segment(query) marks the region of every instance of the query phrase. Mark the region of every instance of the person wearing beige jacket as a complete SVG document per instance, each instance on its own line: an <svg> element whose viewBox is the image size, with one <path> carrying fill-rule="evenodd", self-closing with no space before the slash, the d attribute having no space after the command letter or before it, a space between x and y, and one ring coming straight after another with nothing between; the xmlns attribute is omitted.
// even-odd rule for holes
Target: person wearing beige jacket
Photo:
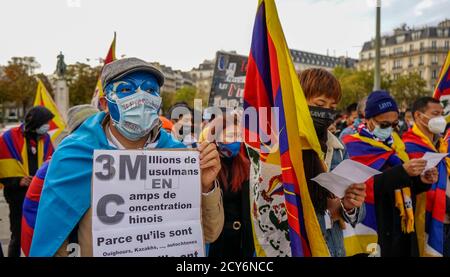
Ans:
<svg viewBox="0 0 450 277"><path fill-rule="evenodd" d="M92 237L92 211L90 205L92 166L92 154L94 149L136 149L183 148L185 147L162 128L157 113L161 104L159 89L165 80L163 74L149 63L135 58L127 58L112 62L104 67L101 78L106 100L108 104L108 111L96 114L83 123L78 130L63 141L55 153L49 166L42 193L30 252L30 256L68 256L70 249L69 244L74 234L77 238L80 256L93 256ZM214 143L204 142L199 145L202 194L201 217L205 243L214 242L223 230L224 218L221 189L217 184L216 178L221 168L219 154ZM61 216L61 209L67 214ZM69 176L74 176L71 181Z"/></svg>

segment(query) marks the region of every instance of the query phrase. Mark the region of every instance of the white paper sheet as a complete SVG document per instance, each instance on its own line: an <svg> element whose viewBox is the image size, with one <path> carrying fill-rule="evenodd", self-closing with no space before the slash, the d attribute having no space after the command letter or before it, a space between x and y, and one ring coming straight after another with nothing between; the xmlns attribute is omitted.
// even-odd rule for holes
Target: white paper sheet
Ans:
<svg viewBox="0 0 450 277"><path fill-rule="evenodd" d="M432 168L437 166L440 161L448 155L447 153L440 153L426 152L422 158L423 159L427 161L427 164L424 171L421 173L423 173Z"/></svg>
<svg viewBox="0 0 450 277"><path fill-rule="evenodd" d="M326 173L322 173L311 180L316 182L328 190L335 195L340 198L344 197L346 189L352 184L357 183L363 183L371 177L375 175L380 174L381 172L370 167L364 165L358 162L348 159L346 159L338 165L335 169L330 172Z"/></svg>

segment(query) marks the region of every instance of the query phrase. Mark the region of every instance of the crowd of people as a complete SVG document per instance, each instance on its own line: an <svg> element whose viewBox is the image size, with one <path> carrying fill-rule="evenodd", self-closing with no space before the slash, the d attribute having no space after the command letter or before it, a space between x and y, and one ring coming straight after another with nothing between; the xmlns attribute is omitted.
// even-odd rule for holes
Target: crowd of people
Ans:
<svg viewBox="0 0 450 277"><path fill-rule="evenodd" d="M177 103L163 116L160 111L162 101L159 91L164 82L164 75L150 64L135 58L127 58L112 62L104 67L101 78L105 96L99 102L99 108L88 105L75 106L70 109L67 118L68 127L60 138L52 144L47 133L53 115L43 107L34 107L29 110L22 125L0 135L0 182L4 187L4 194L10 209L10 222L11 238L8 249L8 257L29 256L68 256L67 245L73 242L80 244L81 256L92 256L92 214L90 203L93 151L100 149L128 149L195 148L200 151L200 161L202 192L201 216L208 257L251 257L255 256L254 233L252 229L250 193L250 178L251 164L241 130L242 115L237 111L218 116L206 108L198 125L195 121L196 113L187 103ZM421 256L427 244L427 239L418 235L419 225L437 232L437 248L442 247L442 256L450 256L450 208L447 164L444 159L437 167L425 170L427 162L421 157L427 152L448 153L448 131L441 104L431 97L416 98L410 109L401 113L396 102L387 91L375 91L347 108L343 117L336 111L343 94L338 80L328 71L320 69L307 69L300 73L299 78L322 150L325 155L323 160L312 150L301 150L310 199L331 257L347 257L344 239L345 225L372 224L377 233L381 256ZM365 183L353 184L346 189L344 198L339 198L312 180L317 175L332 170L345 159L351 159L383 172ZM419 224L423 217L418 211L426 208L434 214L423 225Z"/></svg>

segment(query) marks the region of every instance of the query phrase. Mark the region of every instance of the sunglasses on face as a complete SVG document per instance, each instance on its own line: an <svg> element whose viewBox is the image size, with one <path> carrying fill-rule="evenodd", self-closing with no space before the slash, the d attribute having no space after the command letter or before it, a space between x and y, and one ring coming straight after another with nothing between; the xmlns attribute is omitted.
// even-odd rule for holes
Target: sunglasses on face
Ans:
<svg viewBox="0 0 450 277"><path fill-rule="evenodd" d="M394 121L395 122L384 121L380 122L374 119L374 121L378 124L381 129L385 129L390 127L395 128L398 126L399 122L398 120Z"/></svg>

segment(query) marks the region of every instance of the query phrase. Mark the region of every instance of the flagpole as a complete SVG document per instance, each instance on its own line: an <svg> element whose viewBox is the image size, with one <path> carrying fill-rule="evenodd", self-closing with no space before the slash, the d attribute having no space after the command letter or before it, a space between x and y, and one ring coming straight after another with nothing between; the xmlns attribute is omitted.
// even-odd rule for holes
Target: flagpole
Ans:
<svg viewBox="0 0 450 277"><path fill-rule="evenodd" d="M380 46L381 42L380 35L380 29L381 9L381 0L377 0L376 11L376 27L375 48L375 57L374 86L373 90L379 90L381 87L380 65Z"/></svg>

